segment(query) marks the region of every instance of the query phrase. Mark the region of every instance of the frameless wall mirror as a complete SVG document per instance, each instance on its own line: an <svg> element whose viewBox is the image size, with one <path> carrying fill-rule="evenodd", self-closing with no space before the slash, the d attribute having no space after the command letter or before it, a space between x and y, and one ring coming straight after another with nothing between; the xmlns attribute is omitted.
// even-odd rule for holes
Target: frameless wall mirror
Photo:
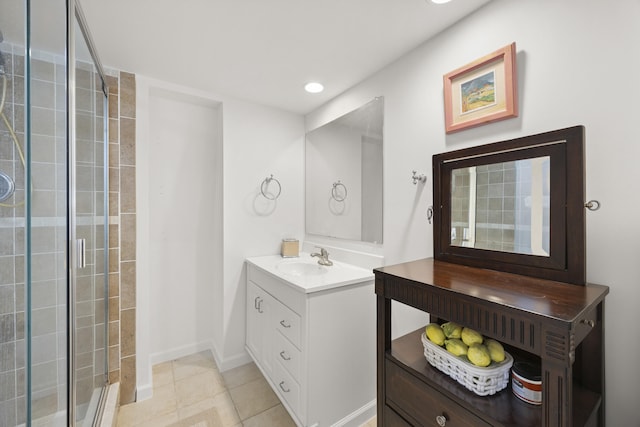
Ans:
<svg viewBox="0 0 640 427"><path fill-rule="evenodd" d="M585 283L584 159L584 127L574 127L566 129L435 155L433 159L434 175L434 200L436 208L434 238L434 258L442 260L579 284Z"/></svg>
<svg viewBox="0 0 640 427"><path fill-rule="evenodd" d="M380 244L383 240L383 174L383 142L384 98L378 97L367 104L307 133L305 147L306 189L306 233L311 234Z"/></svg>

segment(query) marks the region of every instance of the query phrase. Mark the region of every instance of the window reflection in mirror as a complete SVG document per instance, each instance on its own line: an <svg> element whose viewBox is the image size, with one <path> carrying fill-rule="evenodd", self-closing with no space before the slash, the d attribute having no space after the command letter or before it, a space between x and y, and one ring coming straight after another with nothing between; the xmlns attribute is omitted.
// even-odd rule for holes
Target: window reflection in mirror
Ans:
<svg viewBox="0 0 640 427"><path fill-rule="evenodd" d="M540 157L454 169L451 172L451 245L472 248L549 257L550 247L550 156Z"/></svg>
<svg viewBox="0 0 640 427"><path fill-rule="evenodd" d="M383 146L384 98L378 97L361 107L306 133L305 146L306 232L311 234L381 244L383 239L383 224L382 220L383 202L383 182L382 178Z"/></svg>

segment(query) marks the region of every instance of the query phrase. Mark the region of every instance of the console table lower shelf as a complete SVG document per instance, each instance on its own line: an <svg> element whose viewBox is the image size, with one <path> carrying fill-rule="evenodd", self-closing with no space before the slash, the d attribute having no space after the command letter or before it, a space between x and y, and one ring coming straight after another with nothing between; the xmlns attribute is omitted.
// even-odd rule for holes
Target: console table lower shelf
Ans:
<svg viewBox="0 0 640 427"><path fill-rule="evenodd" d="M542 410L540 406L530 405L517 398L512 392L510 383L507 388L491 396L479 396L466 389L448 376L430 365L423 355L423 347L420 336L425 331L421 328L393 341L391 351L385 354L386 396L383 426L388 427L425 426L438 425L438 416L444 416L446 420L446 427L457 426L473 427L500 426L538 427L542 424ZM583 388L576 384L573 389L574 395L573 404L574 426L586 426L595 425L591 419L601 403L599 395Z"/></svg>

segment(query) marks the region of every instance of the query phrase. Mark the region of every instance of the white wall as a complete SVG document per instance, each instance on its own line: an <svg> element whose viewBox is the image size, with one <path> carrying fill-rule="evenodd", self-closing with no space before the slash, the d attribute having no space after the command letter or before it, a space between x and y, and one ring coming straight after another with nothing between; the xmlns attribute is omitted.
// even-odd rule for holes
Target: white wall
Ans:
<svg viewBox="0 0 640 427"><path fill-rule="evenodd" d="M249 256L278 253L281 238L290 236L302 238L303 222L303 120L301 116L214 94L137 76L137 191L138 213L137 336L138 399L151 396L151 364L210 348L222 370L250 361L244 349L245 325L245 305L244 259ZM278 201L268 201L260 195L260 182L271 174L281 182L282 193Z"/></svg>
<svg viewBox="0 0 640 427"><path fill-rule="evenodd" d="M637 361L640 350L635 317L640 296L640 262L640 226L637 221L640 201L631 190L640 180L640 169L636 166L640 153L636 122L639 112L640 86L636 84L634 71L640 69L640 51L635 44L640 38L640 2L636 0L605 2L590 0L495 0L474 14L306 117L307 128L312 129L369 101L376 96L385 96L384 175L384 254L387 265L433 255L432 226L427 222L426 211L432 201L431 156L436 153L582 124L587 129L586 158L587 199L599 199L602 209L587 214L587 277L590 282L609 285L611 292L607 299L606 326L607 426L638 426L637 387L640 369ZM517 45L520 117L448 135L444 131L442 76L446 73L514 41ZM413 169L430 177L426 186L413 186L410 177Z"/></svg>
<svg viewBox="0 0 640 427"><path fill-rule="evenodd" d="M217 345L219 362L222 370L240 365L250 360L244 349L245 337L245 290L246 270L243 262L246 257L280 253L281 238L292 237L302 240L304 227L304 195L303 153L304 123L302 116L254 104L227 99L223 104L224 130L224 341ZM260 193L260 185L271 173L281 184L281 196L275 201L266 200Z"/></svg>
<svg viewBox="0 0 640 427"><path fill-rule="evenodd" d="M221 108L220 102L158 84L140 77L137 79L138 99L137 184L138 202L138 266L137 337L138 393L141 400L151 395L150 365L177 357L210 348L217 331L221 331L222 310L211 310L212 301L219 301L222 294L213 284L222 282L222 207L221 189L222 185L222 131Z"/></svg>
<svg viewBox="0 0 640 427"><path fill-rule="evenodd" d="M213 246L223 238L217 226L223 219L215 214L222 202L221 198L215 198L216 184L222 180L222 171L215 166L222 153L218 135L221 131L221 122L217 121L219 105L193 97L183 97L180 93L157 90L150 91L149 118L149 206L150 212L148 224L152 254L149 276L153 291L150 296L150 347L151 357L157 361L170 360L177 353L208 347L211 341L215 315L210 303L215 299L213 289L216 260Z"/></svg>
<svg viewBox="0 0 640 427"><path fill-rule="evenodd" d="M640 227L636 221L640 201L628 193L640 176L636 165L640 149L633 120L638 114L640 87L633 82L634 71L640 68L639 52L633 43L640 38L640 1L622 0L617 2L529 0L495 0L487 6L307 117L307 129L312 129L379 96L385 96L384 189L384 254L387 265L432 255L432 229L426 219L426 211L432 200L430 177L426 186L411 184L411 170L431 176L431 156L436 153L581 124L587 127L587 198L599 199L603 208L587 215L588 281L610 285L606 316L607 372L607 425L637 425L635 385L638 378L637 356L640 352L634 318L640 295L637 279L640 275ZM213 347L222 363L230 367L244 360L244 257L277 252L282 236L303 237L302 119L295 115L211 94L194 93L198 96L222 103L224 142L224 276L210 310L223 310L222 322L212 328ZM442 102L442 75L513 41L517 43L520 117L453 134L445 135ZM271 173L282 182L282 196L274 205L258 197L260 182ZM142 150L150 150L144 114L150 103L142 84L138 95L139 144ZM149 280L139 271L138 316L148 312ZM138 190L139 225L149 214L142 188ZM148 182L149 165L139 158L138 183ZM145 337L138 335L139 364L149 345ZM380 247L373 245L355 245L358 249L380 254ZM139 318L138 328L151 327L148 317ZM139 242L144 243L145 231L139 229ZM189 89L170 87L177 92L190 93ZM145 268L144 259L138 257L139 269ZM146 375L139 365L138 375ZM169 85L151 82L161 88Z"/></svg>

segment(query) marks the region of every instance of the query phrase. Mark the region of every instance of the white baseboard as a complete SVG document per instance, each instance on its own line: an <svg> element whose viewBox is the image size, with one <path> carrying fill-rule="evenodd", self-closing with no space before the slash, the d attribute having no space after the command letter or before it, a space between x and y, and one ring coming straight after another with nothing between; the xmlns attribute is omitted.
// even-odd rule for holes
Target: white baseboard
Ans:
<svg viewBox="0 0 640 427"><path fill-rule="evenodd" d="M231 369L244 365L253 361L249 354L246 351L240 354L222 359L219 355L217 351L212 350L215 360L220 372L224 372Z"/></svg>
<svg viewBox="0 0 640 427"><path fill-rule="evenodd" d="M163 351L150 354L149 361L151 366L176 359L206 350L212 350L212 346L210 342L201 342L178 347Z"/></svg>
<svg viewBox="0 0 640 427"><path fill-rule="evenodd" d="M137 385L136 394L136 402L147 400L153 397L153 386L152 382L144 385Z"/></svg>
<svg viewBox="0 0 640 427"><path fill-rule="evenodd" d="M371 419L376 415L376 400L374 399L360 408L345 417L331 426L334 427L353 427L360 426L364 424Z"/></svg>

